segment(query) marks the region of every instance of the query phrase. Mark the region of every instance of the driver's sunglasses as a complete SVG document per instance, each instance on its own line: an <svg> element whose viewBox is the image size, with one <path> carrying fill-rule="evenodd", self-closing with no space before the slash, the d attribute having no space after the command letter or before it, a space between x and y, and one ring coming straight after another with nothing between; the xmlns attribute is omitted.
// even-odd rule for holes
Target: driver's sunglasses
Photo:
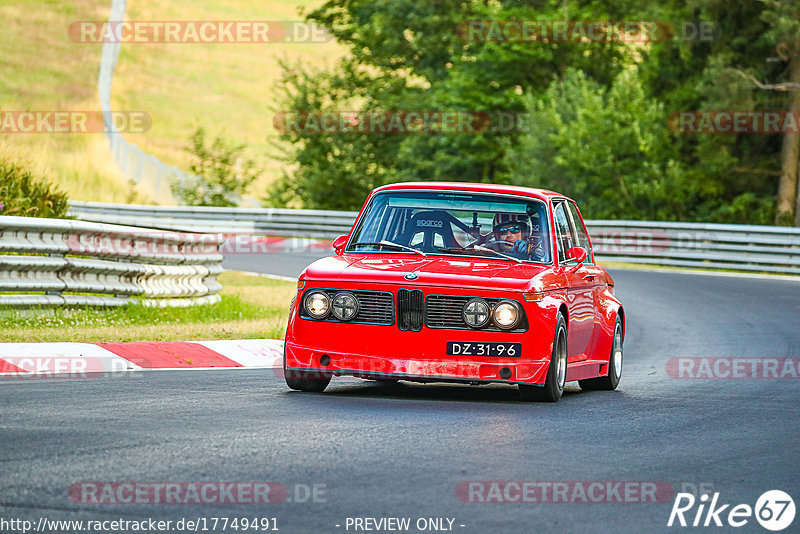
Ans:
<svg viewBox="0 0 800 534"><path fill-rule="evenodd" d="M514 233L518 233L521 231L521 227L519 225L515 225L513 226L509 226L498 229L498 233L502 234L507 232Z"/></svg>

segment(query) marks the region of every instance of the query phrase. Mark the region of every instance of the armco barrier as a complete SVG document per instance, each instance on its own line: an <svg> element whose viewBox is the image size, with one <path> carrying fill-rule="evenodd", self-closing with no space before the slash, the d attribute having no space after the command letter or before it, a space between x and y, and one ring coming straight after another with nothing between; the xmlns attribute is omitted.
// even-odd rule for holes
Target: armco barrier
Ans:
<svg viewBox="0 0 800 534"><path fill-rule="evenodd" d="M587 220L587 225L598 260L693 268L709 268L793 274L800 274L800 228L765 226L637 221ZM71 214L83 220L144 226L190 232L249 233L293 237L313 237L330 239L349 232L357 212L283 209L255 209L200 207L172 207L72 202Z"/></svg>
<svg viewBox="0 0 800 534"><path fill-rule="evenodd" d="M115 224L138 225L187 232L219 232L228 234L247 233L293 237L333 238L349 232L357 214L356 212L311 210L256 208L190 207L163 207L143 205L111 204L88 202L71 202L70 214L82 220Z"/></svg>
<svg viewBox="0 0 800 534"><path fill-rule="evenodd" d="M218 302L221 286L215 279L222 270L219 248L224 238L219 234L181 233L161 230L58 219L0 216L0 306L77 305L100 306L117 306L136 301L148 306L185 306Z"/></svg>
<svg viewBox="0 0 800 534"><path fill-rule="evenodd" d="M633 221L589 220L587 226L597 257L623 262L694 268L708 268L793 274L800 274L800 228L746 225Z"/></svg>

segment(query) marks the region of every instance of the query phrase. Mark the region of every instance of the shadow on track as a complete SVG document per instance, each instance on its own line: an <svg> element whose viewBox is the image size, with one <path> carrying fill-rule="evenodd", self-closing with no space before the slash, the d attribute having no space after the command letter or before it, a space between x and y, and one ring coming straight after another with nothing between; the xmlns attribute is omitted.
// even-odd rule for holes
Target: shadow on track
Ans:
<svg viewBox="0 0 800 534"><path fill-rule="evenodd" d="M324 393L318 394L287 391L290 395L312 395L321 397L342 398L360 398L425 401L500 403L547 405L552 403L530 403L520 400L517 386L498 384L475 386L457 384L437 383L423 384L403 382L388 382L362 381L361 383L353 382L337 385L334 381ZM573 386L568 385L560 402L568 401L572 399L583 398L588 394L598 392L584 392L577 385Z"/></svg>

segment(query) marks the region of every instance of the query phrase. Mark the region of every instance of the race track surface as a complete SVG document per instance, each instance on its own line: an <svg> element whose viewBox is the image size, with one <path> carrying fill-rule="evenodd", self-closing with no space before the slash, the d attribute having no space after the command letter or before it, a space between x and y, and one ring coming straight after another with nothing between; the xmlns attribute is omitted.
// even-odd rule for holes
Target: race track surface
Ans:
<svg viewBox="0 0 800 534"><path fill-rule="evenodd" d="M666 483L676 492L702 484L720 494L720 503L753 505L763 492L776 488L800 498L800 463L797 458L800 421L800 379L690 380L669 377L666 362L674 357L800 357L800 282L623 270L612 272L628 315L623 379L616 392L583 392L571 386L558 404L520 403L514 387L404 384L391 385L336 378L324 395L290 392L275 370L165 371L82 380L22 379L0 381L0 514L1 518L103 520L123 519L276 518L281 533L356 532L346 519L357 517L409 517L414 533L417 518L451 518L453 532L630 533L693 531L699 529L666 526L675 494L655 503L564 503L474 503L456 489L471 481L633 481ZM70 486L87 481L126 482L274 482L287 488L287 501L274 504L81 504L70 498ZM237 268L295 277L306 258L253 260ZM765 532L752 517L744 528L711 528L715 532ZM305 487L318 484L317 502L293 502L306 496ZM785 532L797 531L800 518Z"/></svg>

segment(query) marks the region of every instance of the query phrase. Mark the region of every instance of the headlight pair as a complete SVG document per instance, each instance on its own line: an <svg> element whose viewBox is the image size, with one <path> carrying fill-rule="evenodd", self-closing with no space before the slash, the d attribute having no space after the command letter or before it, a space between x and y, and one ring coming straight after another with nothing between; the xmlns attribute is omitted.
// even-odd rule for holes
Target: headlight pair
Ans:
<svg viewBox="0 0 800 534"><path fill-rule="evenodd" d="M304 305L305 309L311 317L321 320L327 317L331 314L337 319L343 321L348 321L353 319L358 314L359 308L359 302L353 293L344 291L336 293L332 299L324 291L311 291L304 297Z"/></svg>
<svg viewBox="0 0 800 534"><path fill-rule="evenodd" d="M493 309L486 300L478 298L470 300L466 303L462 311L462 316L466 324L473 328L483 328L491 321L499 328L503 330L512 330L520 323L522 315L522 311L518 303L510 300L505 300L496 304Z"/></svg>

